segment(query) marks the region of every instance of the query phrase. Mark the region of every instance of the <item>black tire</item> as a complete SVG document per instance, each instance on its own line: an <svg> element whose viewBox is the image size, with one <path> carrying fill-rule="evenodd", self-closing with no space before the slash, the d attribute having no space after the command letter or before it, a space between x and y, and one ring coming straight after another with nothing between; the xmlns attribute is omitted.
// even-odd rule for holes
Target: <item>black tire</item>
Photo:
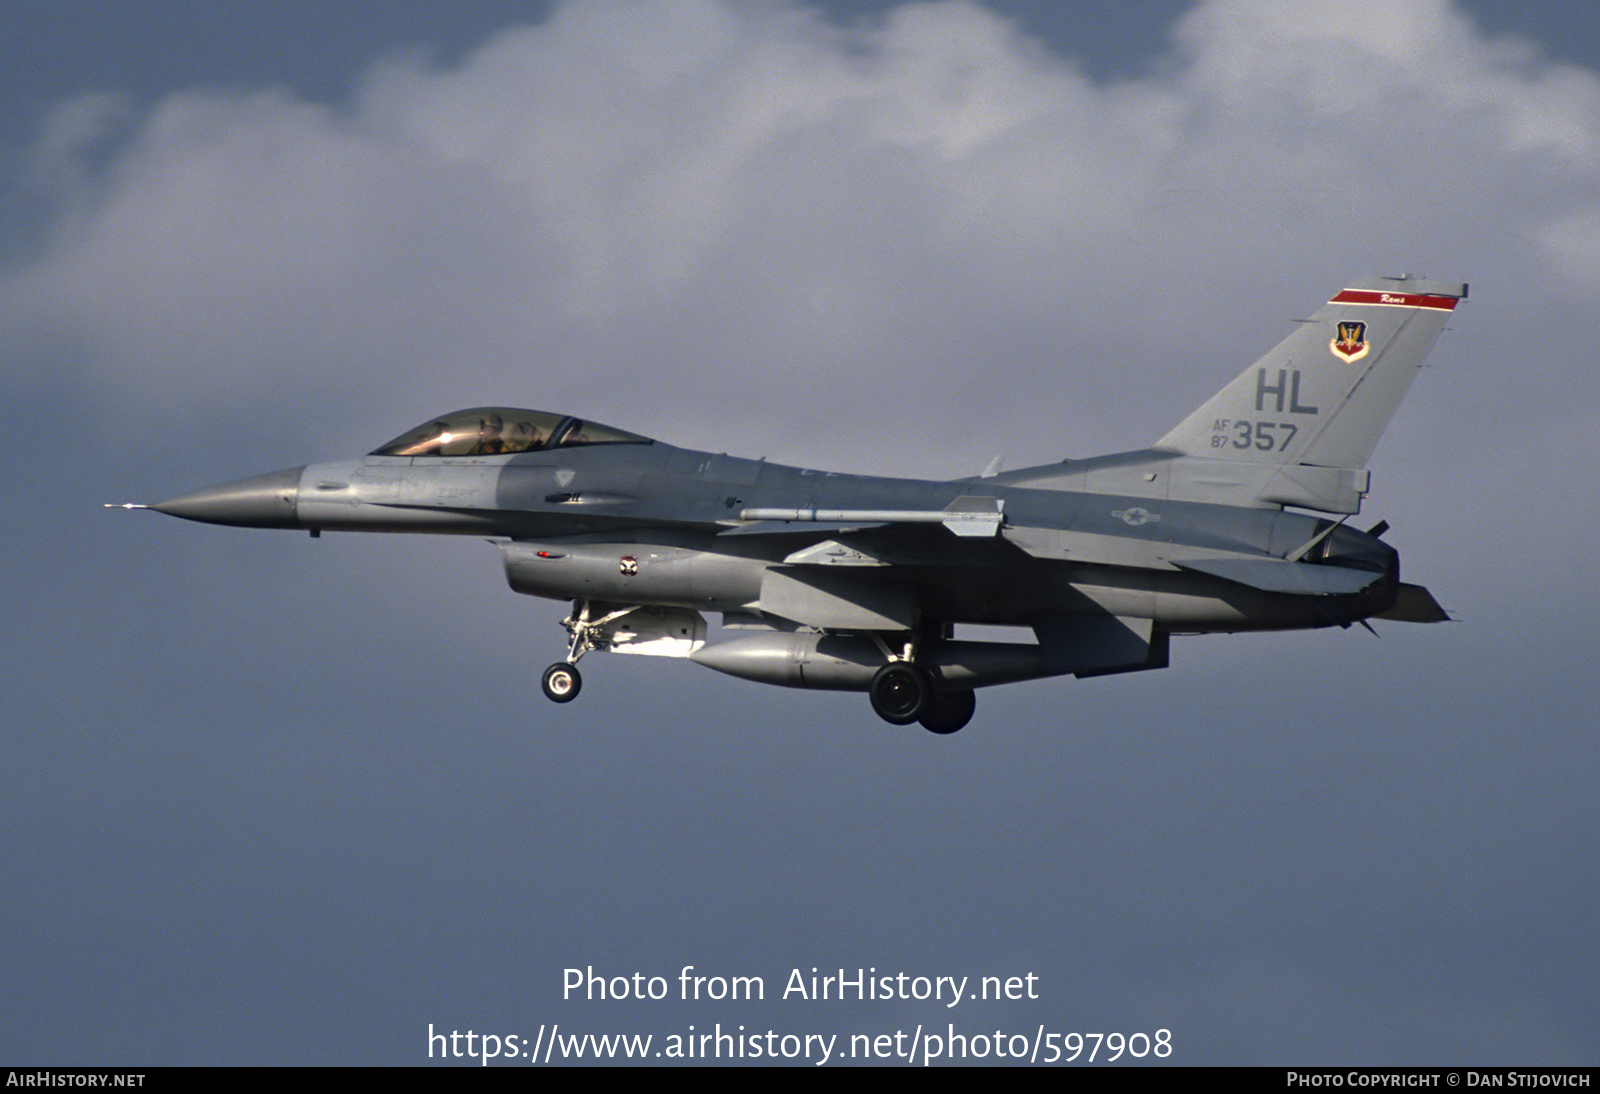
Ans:
<svg viewBox="0 0 1600 1094"><path fill-rule="evenodd" d="M929 697L918 720L924 728L935 734L953 734L967 725L975 713L976 701L974 692L969 690L933 694Z"/></svg>
<svg viewBox="0 0 1600 1094"><path fill-rule="evenodd" d="M913 664L902 661L888 663L875 674L869 688L869 698L874 711L889 724L906 725L918 721L932 692L926 673Z"/></svg>
<svg viewBox="0 0 1600 1094"><path fill-rule="evenodd" d="M568 662L558 662L548 667L542 677L541 686L546 696L553 702L566 703L577 697L582 688L582 679L575 665Z"/></svg>

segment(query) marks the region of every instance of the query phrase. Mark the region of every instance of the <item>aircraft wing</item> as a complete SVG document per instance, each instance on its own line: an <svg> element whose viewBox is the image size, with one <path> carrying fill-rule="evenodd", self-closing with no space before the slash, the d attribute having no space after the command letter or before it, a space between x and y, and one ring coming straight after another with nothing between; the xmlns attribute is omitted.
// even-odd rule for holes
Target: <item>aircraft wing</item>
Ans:
<svg viewBox="0 0 1600 1094"><path fill-rule="evenodd" d="M815 538L783 559L785 567L883 567L909 565L1002 565L1014 559L1017 551L1035 555L1024 533L1019 544L1001 535L1003 498L961 497L943 510L744 509L740 517L759 522L722 534L771 535L812 532ZM1172 559L1170 565L1265 592L1309 596L1351 595L1363 591L1383 576L1380 572L1267 557ZM1156 541L1120 542L1112 553L1095 537L1067 535L1078 542L1072 554L1081 559L1115 565L1151 564ZM932 542L916 531L940 525L961 538L959 544L942 535Z"/></svg>

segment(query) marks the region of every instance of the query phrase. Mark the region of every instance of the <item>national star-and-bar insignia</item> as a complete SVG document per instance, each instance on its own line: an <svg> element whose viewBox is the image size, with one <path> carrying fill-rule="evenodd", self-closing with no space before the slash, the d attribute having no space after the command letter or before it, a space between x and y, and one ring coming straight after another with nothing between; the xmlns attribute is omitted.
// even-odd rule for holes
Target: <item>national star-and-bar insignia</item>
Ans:
<svg viewBox="0 0 1600 1094"><path fill-rule="evenodd" d="M1366 340L1366 323L1358 321L1344 321L1338 323L1335 336L1330 342L1330 350L1336 356L1347 362L1353 362L1365 356L1370 349L1370 345Z"/></svg>

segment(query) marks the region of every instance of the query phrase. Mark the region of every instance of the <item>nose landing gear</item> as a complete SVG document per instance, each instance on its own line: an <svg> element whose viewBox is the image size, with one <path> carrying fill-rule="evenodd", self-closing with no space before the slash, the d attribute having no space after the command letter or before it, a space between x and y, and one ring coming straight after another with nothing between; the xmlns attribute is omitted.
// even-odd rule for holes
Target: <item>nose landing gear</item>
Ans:
<svg viewBox="0 0 1600 1094"><path fill-rule="evenodd" d="M565 703L571 701L579 694L582 684L582 678L575 665L569 662L556 662L546 669L541 680L541 687L548 699L558 703Z"/></svg>
<svg viewBox="0 0 1600 1094"><path fill-rule="evenodd" d="M582 689L582 679L576 664L586 651L609 649L612 623L636 610L633 606L603 614L600 618L593 618L589 601L574 601L572 613L561 622L569 636L569 648L566 660L552 664L545 671L541 679L541 686L545 695L553 702L564 703L574 700Z"/></svg>

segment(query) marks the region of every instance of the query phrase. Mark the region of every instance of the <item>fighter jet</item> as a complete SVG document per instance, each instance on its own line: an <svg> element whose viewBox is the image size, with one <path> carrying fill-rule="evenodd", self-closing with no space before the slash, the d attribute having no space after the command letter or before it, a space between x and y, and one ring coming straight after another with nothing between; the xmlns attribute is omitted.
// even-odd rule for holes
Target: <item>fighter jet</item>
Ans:
<svg viewBox="0 0 1600 1094"><path fill-rule="evenodd" d="M1398 553L1382 540L1386 521L1363 532L1347 526L1370 488L1367 461L1466 286L1401 277L1364 280L1343 291L1150 447L949 482L836 474L687 449L560 412L502 407L477 407L435 417L358 458L303 466L185 493L149 507L191 521L265 528L475 535L497 543L512 590L570 603L565 656L543 672L542 691L559 704L579 696L579 659L594 651L678 657L747 680L790 687L863 691L881 719L950 734L970 722L977 688L1050 676L1090 676L1165 668L1173 635L1351 626L1375 618L1431 623L1448 617L1425 588L1400 582ZM1027 629L1033 641L996 642L957 637L962 624ZM706 613L720 613L723 640L708 645Z"/></svg>

